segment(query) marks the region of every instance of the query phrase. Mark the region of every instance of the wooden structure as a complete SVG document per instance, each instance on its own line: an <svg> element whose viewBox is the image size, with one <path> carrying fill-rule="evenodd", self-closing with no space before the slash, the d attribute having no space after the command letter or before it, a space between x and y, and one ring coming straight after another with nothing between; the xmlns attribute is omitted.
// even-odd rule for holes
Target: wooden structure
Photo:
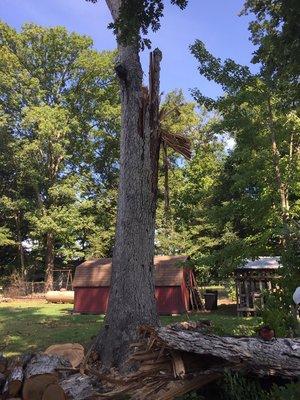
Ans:
<svg viewBox="0 0 300 400"><path fill-rule="evenodd" d="M254 315L258 309L262 309L264 305L263 292L265 290L271 290L276 283L275 282L278 277L278 269L280 266L279 257L260 257L256 260L248 260L244 265L237 268L235 272L237 307L237 312L239 316L248 315Z"/></svg>
<svg viewBox="0 0 300 400"><path fill-rule="evenodd" d="M202 306L194 275L192 269L184 266L187 260L187 256L157 256L154 258L155 276L155 294L157 302L158 312L162 315L179 314L193 310L199 310ZM107 307L109 294L111 275L111 259L105 258L96 260L86 261L79 265L76 269L73 285L75 294L74 311L81 313L105 314Z"/></svg>

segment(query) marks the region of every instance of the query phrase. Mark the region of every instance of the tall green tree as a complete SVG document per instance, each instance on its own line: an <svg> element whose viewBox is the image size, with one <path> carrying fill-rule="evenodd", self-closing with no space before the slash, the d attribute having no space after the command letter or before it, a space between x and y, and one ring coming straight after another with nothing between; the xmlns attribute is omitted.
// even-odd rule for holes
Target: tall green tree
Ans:
<svg viewBox="0 0 300 400"><path fill-rule="evenodd" d="M297 106L297 92L294 86L296 65L294 55L290 53L290 48L298 45L292 33L295 25L293 13L297 14L297 5L291 1L288 8L280 1L247 1L245 10L255 12L255 19L250 25L253 43L258 46L253 62L261 62L260 72L252 75L248 67L239 65L229 58L223 62L209 53L201 41L197 41L190 49L199 62L199 72L208 79L216 82L222 86L225 95L216 100L205 97L198 89L194 91L195 98L209 108L218 110L222 116L222 121L216 127L220 132L229 133L234 137L236 144L226 163L219 194L219 203L222 210L224 226L229 223L231 233L230 240L220 253L221 258L229 260L232 268L236 260L268 254L281 254L286 265L288 256L292 258L294 277L297 272L299 265L294 256L299 253L299 147L300 143L299 130L299 116ZM290 56L286 59L282 58L283 50ZM281 55L276 53L281 49Z"/></svg>
<svg viewBox="0 0 300 400"><path fill-rule="evenodd" d="M25 24L19 34L3 22L0 27L0 107L2 119L1 133L5 140L4 145L8 155L1 160L3 168L2 183L9 183L2 191L2 207L6 210L6 214L15 218L16 242L21 250L23 239L30 239L32 246L38 248L45 264L45 277L46 289L51 289L53 285L53 271L56 256L67 261L72 258L83 256L83 247L87 248L86 237L84 246L80 245L85 215L80 213L86 208L83 204L105 194L105 189L109 187L106 177L110 176L111 186L116 179L117 149L120 111L118 89L113 73L114 53L105 52L99 53L92 48L92 42L90 38L73 33L69 33L63 27L45 28L30 24ZM94 222L94 230L99 231L96 223L97 217ZM103 157L106 161L105 169L103 165ZM95 191L95 185L101 186Z"/></svg>

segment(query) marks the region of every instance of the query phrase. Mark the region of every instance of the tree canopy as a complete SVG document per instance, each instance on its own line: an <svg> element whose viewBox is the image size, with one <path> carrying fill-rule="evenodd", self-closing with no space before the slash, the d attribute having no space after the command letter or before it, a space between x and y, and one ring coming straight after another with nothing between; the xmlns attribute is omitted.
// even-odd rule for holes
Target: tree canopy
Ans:
<svg viewBox="0 0 300 400"><path fill-rule="evenodd" d="M114 205L111 201L111 193L115 191L118 157L118 142L120 106L118 88L113 72L114 52L99 53L92 48L92 39L73 33L69 33L63 27L45 28L31 24L24 25L20 34L2 22L0 28L0 81L1 149L1 190L0 194L2 251L9 252L11 261L19 258L22 265L43 262L53 264L55 257L65 262L83 257L96 245L97 251L103 256L111 247L111 217L103 211L109 206L113 215ZM35 259L24 259L24 245L25 241ZM94 238L103 236L101 245Z"/></svg>

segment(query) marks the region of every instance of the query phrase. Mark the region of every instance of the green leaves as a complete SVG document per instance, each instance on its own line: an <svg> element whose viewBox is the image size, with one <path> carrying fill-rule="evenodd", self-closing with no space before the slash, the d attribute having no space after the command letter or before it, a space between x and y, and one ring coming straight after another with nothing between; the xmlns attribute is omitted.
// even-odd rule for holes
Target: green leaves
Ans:
<svg viewBox="0 0 300 400"><path fill-rule="evenodd" d="M105 240L101 241L101 231L108 230L114 223L113 217L106 221L97 206L106 196L110 186L115 184L117 173L118 145L118 134L120 126L120 110L119 91L113 69L115 52L98 52L93 49L91 38L68 32L64 27L45 28L32 24L25 24L19 34L2 22L0 28L0 181L0 205L1 209L0 224L4 243L8 244L2 254L5 260L17 259L16 248L9 240L19 237L18 242L28 241L27 263L33 263L29 259L41 260L45 257L44 238L49 231L53 234L55 255L59 263L88 254L92 255L97 239L104 246ZM91 201L93 205L88 212L85 203ZM105 248L109 252L111 239Z"/></svg>
<svg viewBox="0 0 300 400"><path fill-rule="evenodd" d="M164 8L164 4L163 0L122 0L118 18L112 23L110 23L108 27L113 30L120 44L129 45L133 44L137 45L142 49L151 47L151 42L147 36L150 28L155 33L160 27L160 21L163 16ZM171 4L176 5L181 9L183 9L187 6L188 0L171 0ZM94 3L98 0L86 0Z"/></svg>

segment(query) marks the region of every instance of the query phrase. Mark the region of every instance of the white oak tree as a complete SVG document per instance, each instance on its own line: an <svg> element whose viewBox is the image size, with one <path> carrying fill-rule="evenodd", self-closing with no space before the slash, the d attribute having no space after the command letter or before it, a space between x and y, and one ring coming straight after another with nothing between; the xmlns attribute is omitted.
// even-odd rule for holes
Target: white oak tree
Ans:
<svg viewBox="0 0 300 400"><path fill-rule="evenodd" d="M156 308L153 272L154 243L157 188L158 162L161 139L159 128L159 79L161 52L157 49L150 55L149 88L143 87L143 73L139 53L144 46L149 46L149 40L142 37L142 34L147 35L148 29L157 30L164 6L162 0L149 1L107 0L106 2L113 19L112 27L118 41L118 55L115 68L120 84L122 109L120 149L120 174L116 237L113 257L112 276L109 303L104 328L97 338L96 347L100 354L103 367L121 366L128 354L129 344L135 339L137 326L145 324L158 325L159 321ZM188 1L172 0L172 3L184 8Z"/></svg>

